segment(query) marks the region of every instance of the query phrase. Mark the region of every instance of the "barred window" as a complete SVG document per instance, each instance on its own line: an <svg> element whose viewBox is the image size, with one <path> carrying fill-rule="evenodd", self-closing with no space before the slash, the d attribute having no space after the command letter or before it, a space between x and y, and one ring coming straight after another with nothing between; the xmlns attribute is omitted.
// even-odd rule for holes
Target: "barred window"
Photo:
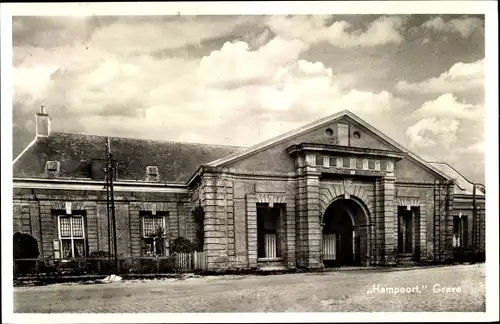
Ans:
<svg viewBox="0 0 500 324"><path fill-rule="evenodd" d="M467 247L467 238L468 230L467 217L465 214L464 216L460 215L461 216L454 216L453 221L453 247Z"/></svg>
<svg viewBox="0 0 500 324"><path fill-rule="evenodd" d="M83 216L68 215L58 216L59 238L61 245L62 258L70 258L83 257L86 255L85 246L85 236Z"/></svg>
<svg viewBox="0 0 500 324"><path fill-rule="evenodd" d="M155 231L158 227L165 228L164 223L164 218L162 217L145 217L143 218L144 222L144 231L143 235L144 237L148 237L155 233Z"/></svg>
<svg viewBox="0 0 500 324"><path fill-rule="evenodd" d="M161 216L146 216L142 218L143 226L143 231L142 235L144 254L150 256L158 256L165 255L166 253L165 239L166 235L165 224L165 218Z"/></svg>

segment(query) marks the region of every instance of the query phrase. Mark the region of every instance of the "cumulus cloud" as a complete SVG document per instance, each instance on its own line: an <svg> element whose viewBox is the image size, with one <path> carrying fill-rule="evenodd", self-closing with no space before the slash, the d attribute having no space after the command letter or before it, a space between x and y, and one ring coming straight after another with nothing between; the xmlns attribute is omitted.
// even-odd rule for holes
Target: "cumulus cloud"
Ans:
<svg viewBox="0 0 500 324"><path fill-rule="evenodd" d="M429 93L460 92L483 90L484 88L484 58L475 62L469 63L457 62L449 70L444 72L437 77L435 77L415 83L409 83L406 81L401 81L397 83L397 89L400 91L409 91Z"/></svg>
<svg viewBox="0 0 500 324"><path fill-rule="evenodd" d="M14 67L14 74L21 80L28 74L32 82L17 82L14 86L16 93L29 95L34 103L47 105L54 116L60 113L75 116L84 132L99 134L113 132L118 135L231 144L249 145L312 120L346 109L362 113L376 113L396 108L406 103L386 91L371 92L353 89L343 89L332 70L321 62L312 62L298 58L307 46L299 39L287 39L277 36L253 52L248 43L242 41L226 42L218 49L200 58L165 58L159 61L148 55L138 55L124 60L117 56L104 56L102 50L91 54L85 49L83 55L89 57L84 67L72 58L51 56L47 53L41 55L47 67L42 70L35 67ZM72 121L58 127L71 127ZM195 129L204 129L204 135L200 135ZM249 136L256 131L258 136ZM53 129L58 129L56 122Z"/></svg>
<svg viewBox="0 0 500 324"><path fill-rule="evenodd" d="M461 122L455 119L430 117L419 120L418 122L408 128L407 135L410 140L410 146L418 149L438 146L449 150L451 145L456 141L456 134Z"/></svg>
<svg viewBox="0 0 500 324"><path fill-rule="evenodd" d="M219 51L217 50L202 58L200 64L200 77L202 81L208 84L219 84L227 86L245 84L252 82L259 83L271 77L275 68L290 63L297 61L299 55L306 46L299 40L293 40L287 41L277 37L255 51L250 51L250 47L248 43L244 42L226 42Z"/></svg>
<svg viewBox="0 0 500 324"><path fill-rule="evenodd" d="M70 22L66 31L64 20L54 22L38 21L28 26L17 20L13 54L14 122L15 140L33 130L34 114L42 104L46 106L53 119L53 130L57 131L223 144L250 145L344 109L349 109L395 139L407 143L409 138L431 152L442 143L461 143L464 148L482 139L477 137L463 143L461 129L473 123L480 125L470 112L483 109L451 88L481 75L475 74L473 63L457 64L428 84L424 82L406 85L420 87L412 95L418 101L421 89L441 88L446 95L423 105L414 116L415 103L403 100L389 90L401 71L400 66L411 66L405 53L412 45L404 41L400 32L408 20L399 16L334 20L331 16L248 17L114 17ZM435 48L436 39L430 38L429 43L419 48L419 57L429 57L429 49ZM383 44L400 44L396 53L383 46L374 47ZM457 122L443 121L448 113ZM405 133L412 120L402 116L414 118L416 123ZM463 53L456 53L456 62L463 59ZM406 75L412 75L412 66ZM470 89L480 89L479 84Z"/></svg>
<svg viewBox="0 0 500 324"><path fill-rule="evenodd" d="M433 100L426 101L421 107L414 112L414 116L419 117L443 117L473 120L479 120L483 118L484 114L484 109L483 105L475 105L464 102L466 101L461 101L452 94L450 93L446 93Z"/></svg>
<svg viewBox="0 0 500 324"><path fill-rule="evenodd" d="M460 34L463 38L467 38L475 31L479 29L484 28L484 22L478 18L472 17L464 17L456 19L452 19L446 22L442 17L433 17L421 25L422 28L439 32L456 32Z"/></svg>
<svg viewBox="0 0 500 324"><path fill-rule="evenodd" d="M400 30L405 21L401 16L384 16L377 19L372 22L364 29L354 29L352 25L346 21L336 21L330 23L331 17L325 16L274 16L268 19L267 23L273 32L288 39L300 39L309 44L314 44L320 42L326 42L342 48L360 46L371 46L382 45L392 43L401 43L404 39Z"/></svg>

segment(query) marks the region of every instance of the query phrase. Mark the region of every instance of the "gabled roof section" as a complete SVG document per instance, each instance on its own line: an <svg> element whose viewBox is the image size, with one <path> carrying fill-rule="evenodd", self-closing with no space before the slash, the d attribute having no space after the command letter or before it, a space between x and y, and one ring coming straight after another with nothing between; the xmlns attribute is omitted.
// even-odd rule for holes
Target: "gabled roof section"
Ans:
<svg viewBox="0 0 500 324"><path fill-rule="evenodd" d="M468 180L461 174L455 169L448 164L444 162L428 162L429 164L447 174L451 178L456 180L456 184L454 190L454 194L458 194L473 195L473 188L474 184ZM480 196L484 196L484 193L480 190L478 185L476 188L476 195Z"/></svg>
<svg viewBox="0 0 500 324"><path fill-rule="evenodd" d="M318 128L341 118L347 117L351 119L356 123L367 129L375 135L395 148L424 167L446 179L451 179L448 175L439 169L434 167L421 158L378 130L356 115L348 110L342 110L342 111L315 121L270 139L227 156L211 162L207 164L208 166L217 167L227 164L251 155L296 136L300 135Z"/></svg>
<svg viewBox="0 0 500 324"><path fill-rule="evenodd" d="M118 169L117 180L144 180L147 166L157 166L162 182L184 183L197 169L199 165L241 150L241 147L154 140L127 138L109 137L113 156L118 161ZM51 132L49 137L37 137L13 162L13 178L44 178L46 161L60 161L60 167L59 178L68 179L90 178L90 167L92 160L105 158L105 147L108 137L80 134Z"/></svg>

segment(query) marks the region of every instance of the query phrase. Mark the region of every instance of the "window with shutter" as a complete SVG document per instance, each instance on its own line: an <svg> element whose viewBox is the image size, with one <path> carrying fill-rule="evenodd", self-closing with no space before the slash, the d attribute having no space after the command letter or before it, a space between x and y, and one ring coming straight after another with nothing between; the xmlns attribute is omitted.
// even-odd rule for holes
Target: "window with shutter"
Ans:
<svg viewBox="0 0 500 324"><path fill-rule="evenodd" d="M61 258L75 258L82 257L86 256L85 241L85 230L84 217L77 215L59 215L58 219L59 237Z"/></svg>

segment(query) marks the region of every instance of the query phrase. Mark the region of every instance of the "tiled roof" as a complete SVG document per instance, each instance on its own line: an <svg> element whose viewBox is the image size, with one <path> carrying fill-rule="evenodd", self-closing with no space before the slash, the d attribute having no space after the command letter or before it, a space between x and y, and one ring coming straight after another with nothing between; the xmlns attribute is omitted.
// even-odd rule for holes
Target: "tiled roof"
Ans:
<svg viewBox="0 0 500 324"><path fill-rule="evenodd" d="M146 166L157 166L161 182L171 182L184 183L196 171L199 166L243 149L242 147L153 140L110 137L111 152L118 163L118 169L117 180L146 180ZM38 137L13 164L13 176L21 178L44 178L46 161L59 161L60 165L59 178L90 178L91 163L93 159L103 159L105 155L105 147L108 137L90 135L52 132L48 138Z"/></svg>
<svg viewBox="0 0 500 324"><path fill-rule="evenodd" d="M468 180L456 170L448 164L443 162L428 162L429 164L447 174L452 178L456 180L456 184L454 192L456 194L462 194L473 195L473 183ZM479 187L476 187L476 194L479 196L484 196L484 194Z"/></svg>

